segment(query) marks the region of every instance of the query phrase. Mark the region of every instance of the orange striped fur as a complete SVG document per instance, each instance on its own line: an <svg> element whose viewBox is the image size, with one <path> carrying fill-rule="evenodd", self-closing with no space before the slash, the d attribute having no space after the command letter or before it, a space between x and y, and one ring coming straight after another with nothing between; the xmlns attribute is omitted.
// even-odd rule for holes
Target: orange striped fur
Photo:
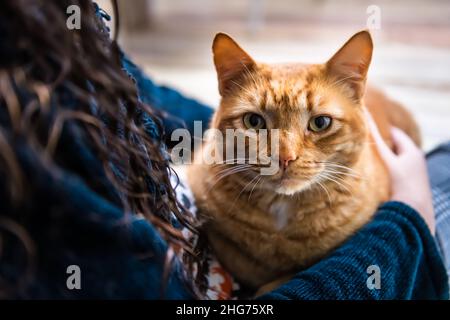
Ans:
<svg viewBox="0 0 450 320"><path fill-rule="evenodd" d="M371 112L383 136L389 144L389 127L394 125L403 129L419 144L419 131L412 117L403 107L372 88L365 89L366 77L372 54L372 42L369 32L363 31L356 34L326 63L313 65L299 64L270 65L256 62L227 35L218 33L213 43L214 61L218 74L221 102L210 126L224 131L227 127L244 129L243 115L251 111L263 116L268 129L280 129L279 157L293 157L287 168L271 176L258 176L257 167L231 174L216 181L222 170L233 167L201 164L193 165L188 169L188 177L204 221L203 228L215 253L223 265L243 284L255 289L309 266L338 246L371 219L378 205L389 198L389 177L368 131L364 114L366 108ZM315 115L328 115L332 120L330 128L320 133L308 131L308 122Z"/></svg>

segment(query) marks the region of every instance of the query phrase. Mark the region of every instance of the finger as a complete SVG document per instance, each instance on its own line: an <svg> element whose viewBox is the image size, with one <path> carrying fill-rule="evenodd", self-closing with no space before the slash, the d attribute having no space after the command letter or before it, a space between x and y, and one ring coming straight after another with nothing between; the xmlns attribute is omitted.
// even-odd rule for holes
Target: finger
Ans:
<svg viewBox="0 0 450 320"><path fill-rule="evenodd" d="M374 140L377 146L377 148L380 153L380 154L384 159L389 160L393 157L396 156L385 142L381 136L381 135L375 122L370 114L366 109L365 112L368 124L369 129Z"/></svg>
<svg viewBox="0 0 450 320"><path fill-rule="evenodd" d="M401 130L395 127L391 127L391 134L397 155L408 153L412 151L417 151L417 147L409 136Z"/></svg>

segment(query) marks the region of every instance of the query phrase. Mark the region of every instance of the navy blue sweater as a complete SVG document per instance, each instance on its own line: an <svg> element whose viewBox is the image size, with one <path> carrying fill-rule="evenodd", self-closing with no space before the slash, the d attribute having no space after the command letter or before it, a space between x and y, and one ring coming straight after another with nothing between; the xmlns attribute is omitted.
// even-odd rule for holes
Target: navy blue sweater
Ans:
<svg viewBox="0 0 450 320"><path fill-rule="evenodd" d="M304 271L298 273L291 281L280 288L262 297L268 299L448 299L448 283L445 269L442 263L433 238L425 222L410 206L397 202L389 202L380 206L373 220L327 257L315 265ZM379 289L367 285L368 278L375 273L372 269L367 269L371 266L376 266L380 276ZM369 284L373 283L370 277Z"/></svg>

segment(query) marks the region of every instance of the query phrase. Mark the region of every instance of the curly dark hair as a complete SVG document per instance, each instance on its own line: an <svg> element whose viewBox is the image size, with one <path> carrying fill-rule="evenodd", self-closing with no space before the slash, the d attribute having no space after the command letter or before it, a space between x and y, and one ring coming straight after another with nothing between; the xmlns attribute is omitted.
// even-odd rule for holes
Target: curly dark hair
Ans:
<svg viewBox="0 0 450 320"><path fill-rule="evenodd" d="M135 82L123 71L120 59L121 54L115 41L111 40L101 20L96 14L94 3L89 0L1 0L0 5L0 29L2 33L0 56L0 106L6 109L9 119L2 119L0 130L0 177L9 188L11 205L27 200L27 177L16 160L10 142L20 140L29 145L37 152L50 169L54 166L64 167L66 158L71 156L61 152L59 138L64 125L69 120L76 122L97 157L102 160L104 172L117 191L124 211L133 214L141 213L154 225L169 244L165 276L169 273L174 252L182 248L184 253L185 277L196 295L202 298L203 286L199 276L194 277L194 269L201 270L199 255L195 252L193 243L185 239L180 230L171 224L172 213L182 225L193 232L197 232L193 216L178 202L170 181L171 169L162 144L164 132L155 110L139 101ZM76 5L82 10L81 29L69 30L66 26L66 8L70 5ZM20 225L11 225L12 221L1 220L2 227L16 230L32 258L34 254L32 240ZM146 131L142 118L144 113L157 124L158 137L153 136ZM109 197L100 185L90 184L90 188L102 195ZM65 97L68 93L76 99L76 106L67 106ZM0 294L7 295L5 283L1 283ZM24 92L28 93L26 101L22 97ZM97 109L91 108L94 100ZM23 223L27 217L21 217Z"/></svg>

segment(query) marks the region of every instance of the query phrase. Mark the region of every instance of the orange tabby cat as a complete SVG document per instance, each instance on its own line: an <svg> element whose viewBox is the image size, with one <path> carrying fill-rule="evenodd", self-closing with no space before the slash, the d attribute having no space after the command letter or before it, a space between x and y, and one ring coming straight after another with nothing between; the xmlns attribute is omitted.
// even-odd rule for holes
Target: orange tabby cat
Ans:
<svg viewBox="0 0 450 320"><path fill-rule="evenodd" d="M419 144L419 131L410 114L398 104L371 88L365 89L366 76L371 59L373 47L370 33L363 31L356 34L326 63L313 65L299 64L270 65L256 62L228 36L221 33L215 36L213 45L214 61L218 75L221 102L210 126L224 132L226 128L245 129L279 129L280 135L278 155L281 167L275 175L261 176L258 165L248 165L226 171L234 165L215 165L197 164L188 168L188 177L202 215L206 219L203 228L216 255L223 265L243 284L255 288L284 277L312 264L328 253L370 220L378 205L389 198L389 176L368 131L363 110L369 109L384 138L389 143L389 127L393 125L403 129ZM206 140L205 151L214 143Z"/></svg>

